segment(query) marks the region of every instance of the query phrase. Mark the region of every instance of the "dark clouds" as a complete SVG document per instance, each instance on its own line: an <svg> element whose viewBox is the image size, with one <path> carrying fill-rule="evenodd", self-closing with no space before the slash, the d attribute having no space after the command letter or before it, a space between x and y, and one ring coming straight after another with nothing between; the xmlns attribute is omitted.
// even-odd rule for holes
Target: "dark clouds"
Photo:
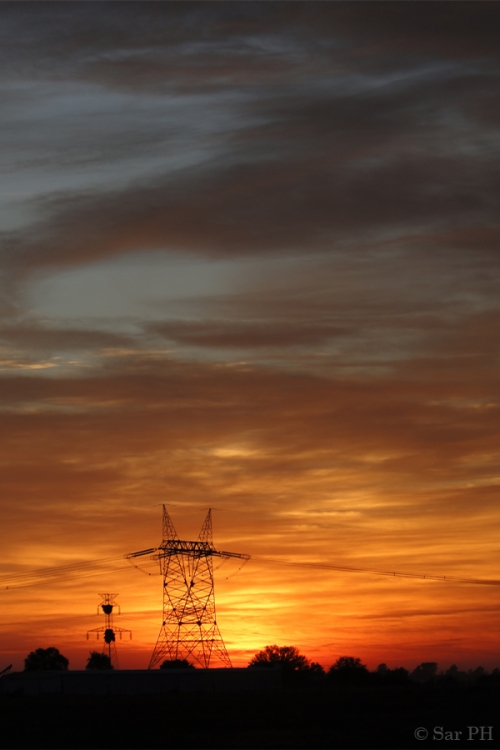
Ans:
<svg viewBox="0 0 500 750"><path fill-rule="evenodd" d="M426 59L438 57L463 59L495 57L498 53L495 30L499 10L491 3L464 3L459 11L445 2L422 8L420 3L406 3L403 8L382 1L375 7L368 3L352 8L349 3L299 3L278 6L264 3L191 3L187 8L183 2L161 4L133 2L119 8L112 3L100 3L99 13L84 3L73 3L71 8L37 3L22 7L7 2L2 6L5 49L11 74L24 65L24 69L46 72L45 63L56 75L67 76L74 72L74 66L62 72L60 65L70 58L74 65L89 71L98 63L107 63L111 71L114 63L128 59L130 73L140 77L144 58L160 61L173 50L169 61L181 58L180 66L188 60L193 67L204 68L208 78L211 72L207 62L216 52L218 58L232 61L252 53L259 48L275 52L270 58L286 57L287 41L300 51L302 46L331 62L348 58L351 63L361 58L374 64L378 61L398 57ZM288 54L292 61L303 62L294 54Z"/></svg>
<svg viewBox="0 0 500 750"><path fill-rule="evenodd" d="M36 323L26 324L22 324L0 327L0 341L8 345L16 347L22 350L26 349L38 351L46 351L51 353L61 350L81 350L126 347L133 343L132 339L113 333L80 329L60 329L48 328Z"/></svg>
<svg viewBox="0 0 500 750"><path fill-rule="evenodd" d="M152 330L171 340L199 346L222 347L227 347L235 349L244 349L256 347L266 347L304 345L314 346L331 338L338 335L346 335L346 331L340 328L326 327L315 325L271 324L267 323L239 324L206 321L202 324L182 322L175 324L158 324L150 326Z"/></svg>
<svg viewBox="0 0 500 750"><path fill-rule="evenodd" d="M292 251L330 250L338 242L345 243L368 233L399 231L404 241L408 226L426 242L429 228L433 223L450 232L458 225L470 231L481 222L489 224L495 221L495 208L499 193L496 165L487 159L455 158L442 154L425 161L416 154L384 159L380 163L351 166L302 162L291 164L234 165L223 171L215 165L212 172L191 175L151 186L134 185L116 194L53 199L43 210L52 217L5 241L10 267L27 270L46 267L79 265L114 255L137 252L141 249L175 249L216 257Z"/></svg>
<svg viewBox="0 0 500 750"><path fill-rule="evenodd" d="M90 14L88 6L75 4L70 8L37 7L41 25L29 21L25 10L7 6L6 18L38 39L48 78L72 80L70 60L91 69L96 57L110 69L122 66L124 57L131 68L139 72L145 55L158 55L157 65L167 79L176 75L166 59L171 44L185 44L183 57L193 63L197 80L210 78L211 70L204 57L224 59L229 78L213 73L226 93L235 87L229 72L235 67L253 68L283 60L304 77L277 77L248 88L250 100L234 105L242 117L261 118L261 124L238 128L231 140L225 136L225 153L194 167L134 181L111 190L56 192L38 203L39 218L32 226L4 238L10 265L27 268L80 264L108 256L164 247L212 256L326 249L361 233L416 232L426 241L431 225L450 230L497 224L498 185L498 124L494 102L499 71L489 39L495 6L448 8L446 4L392 6L353 8L344 5L311 4L284 10L277 7L198 5L139 6L131 3L118 20L113 5L100 5L98 14ZM116 148L123 155L144 156L145 143L163 157L170 134L146 128L142 142L136 133L124 133L116 118L94 120L92 148L72 143L69 151L82 154L93 150L92 159L110 158ZM390 69L377 71L372 55L362 54L355 70L344 62L379 35L380 57L390 56ZM332 41L333 51L326 46L321 65L317 64L315 49L321 39ZM65 29L53 46L53 15ZM138 107L146 103L147 90L136 91ZM208 21L201 34L198 21L205 14ZM180 87L178 97L189 96L189 87ZM335 66L335 55L345 63L343 69ZM101 70L103 85L113 85ZM239 95L248 89L239 81ZM37 59L33 50L26 60Z"/></svg>

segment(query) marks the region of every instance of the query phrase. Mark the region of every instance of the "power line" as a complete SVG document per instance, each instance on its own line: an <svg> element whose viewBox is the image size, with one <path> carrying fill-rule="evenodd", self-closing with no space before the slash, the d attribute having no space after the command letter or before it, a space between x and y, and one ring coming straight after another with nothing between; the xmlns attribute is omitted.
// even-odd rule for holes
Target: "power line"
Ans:
<svg viewBox="0 0 500 750"><path fill-rule="evenodd" d="M106 572L111 568L115 570L124 569L129 567L123 563L123 555L87 561L82 561L65 565L36 569L21 573L0 576L0 590L12 589L47 582L54 581L71 580L75 578L86 577ZM119 561L122 565L118 566Z"/></svg>
<svg viewBox="0 0 500 750"><path fill-rule="evenodd" d="M495 586L500 586L500 580L490 579L476 579L453 576L441 576L430 574L400 572L366 568L335 565L327 563L323 563L299 561L293 561L257 556L252 556L252 562L280 565L322 569L346 572L366 573L386 576L391 577L398 577L414 579L422 579L440 582Z"/></svg>
<svg viewBox="0 0 500 750"><path fill-rule="evenodd" d="M131 560L126 556L121 555L111 557L73 563L66 565L35 569L28 572L0 576L0 591L10 590L46 582L62 582L101 574L110 570L117 571L130 569ZM357 567L328 563L286 560L261 556L252 556L250 562L312 569L331 570L340 572L361 573L411 579L427 580L439 582L473 585L493 586L500 587L500 580L471 578L464 577L382 570L374 568ZM124 565L124 556L128 563ZM133 567L140 567L133 564Z"/></svg>

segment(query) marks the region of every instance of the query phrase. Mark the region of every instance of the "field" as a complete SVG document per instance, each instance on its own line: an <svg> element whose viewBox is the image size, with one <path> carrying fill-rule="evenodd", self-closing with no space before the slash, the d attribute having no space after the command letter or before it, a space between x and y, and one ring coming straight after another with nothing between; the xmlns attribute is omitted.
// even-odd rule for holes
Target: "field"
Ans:
<svg viewBox="0 0 500 750"><path fill-rule="evenodd" d="M1 719L1 746L7 748L138 748L360 748L499 747L500 725L495 726L500 695L500 685L444 686L412 685L404 688L386 687L327 687L311 689L217 693L204 692L130 696L24 696L16 694L0 695ZM419 741L414 733L419 728L428 730L429 736Z"/></svg>

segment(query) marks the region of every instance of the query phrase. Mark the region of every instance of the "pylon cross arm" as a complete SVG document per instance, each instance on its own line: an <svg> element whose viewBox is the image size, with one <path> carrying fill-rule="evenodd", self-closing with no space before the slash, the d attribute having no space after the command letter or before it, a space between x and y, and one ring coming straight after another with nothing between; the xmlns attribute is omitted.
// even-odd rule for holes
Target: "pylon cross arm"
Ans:
<svg viewBox="0 0 500 750"><path fill-rule="evenodd" d="M224 551L219 551L212 548L205 544L196 542L183 542L178 540L168 545L160 547L146 549L131 553L125 554L124 558L129 559L152 554L158 551L158 556L155 557L178 554L187 554L191 555L195 552L207 556L230 557L245 560L251 559L251 555Z"/></svg>
<svg viewBox="0 0 500 750"><path fill-rule="evenodd" d="M150 554L155 552L159 549L157 547L155 548L149 548L145 550L141 550L136 552L129 553L124 555L124 558L127 559L138 557Z"/></svg>
<svg viewBox="0 0 500 750"><path fill-rule="evenodd" d="M251 556L247 554L243 554L224 551L214 551L214 556L236 558L246 560L250 560Z"/></svg>

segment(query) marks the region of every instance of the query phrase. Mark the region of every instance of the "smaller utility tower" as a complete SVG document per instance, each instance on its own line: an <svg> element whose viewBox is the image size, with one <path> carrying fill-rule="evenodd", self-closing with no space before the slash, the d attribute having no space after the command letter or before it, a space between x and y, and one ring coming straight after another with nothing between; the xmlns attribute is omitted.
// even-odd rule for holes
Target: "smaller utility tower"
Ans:
<svg viewBox="0 0 500 750"><path fill-rule="evenodd" d="M118 633L121 640L123 633L129 633L130 640L132 635L131 631L113 625L113 609L118 606L118 614L121 614L120 605L117 605L115 600L118 594L98 594L103 600L97 608L98 615L101 609L105 617L105 625L99 628L92 629L87 632L87 640L90 633L96 633L96 638L99 639L101 633L103 638L103 653L109 657L110 662L114 669L119 669L118 658L116 648L116 634Z"/></svg>

